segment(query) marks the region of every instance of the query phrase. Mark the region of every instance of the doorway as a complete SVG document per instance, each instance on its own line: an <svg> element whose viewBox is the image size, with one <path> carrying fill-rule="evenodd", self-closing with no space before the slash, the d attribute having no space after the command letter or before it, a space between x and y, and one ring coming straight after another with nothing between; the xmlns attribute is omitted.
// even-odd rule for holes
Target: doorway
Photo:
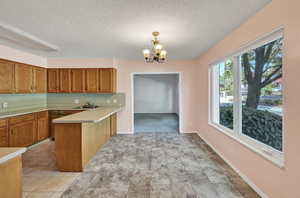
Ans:
<svg viewBox="0 0 300 198"><path fill-rule="evenodd" d="M132 75L133 93L133 125L134 133L145 133L149 132L154 133L158 132L159 133L165 132L172 133L178 133L180 126L180 107L179 103L180 93L179 89L180 81L180 73L135 73Z"/></svg>

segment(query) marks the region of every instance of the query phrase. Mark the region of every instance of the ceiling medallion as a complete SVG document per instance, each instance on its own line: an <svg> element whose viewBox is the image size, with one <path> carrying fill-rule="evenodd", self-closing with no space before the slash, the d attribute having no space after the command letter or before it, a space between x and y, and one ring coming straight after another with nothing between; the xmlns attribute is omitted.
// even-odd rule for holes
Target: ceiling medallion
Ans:
<svg viewBox="0 0 300 198"><path fill-rule="evenodd" d="M147 63L151 63L155 62L160 63L164 63L166 60L167 51L163 49L163 47L160 43L158 39L159 33L160 32L154 32L151 34L155 37L154 38L152 41L152 45L153 45L152 49L153 50L145 49L143 51L144 58Z"/></svg>

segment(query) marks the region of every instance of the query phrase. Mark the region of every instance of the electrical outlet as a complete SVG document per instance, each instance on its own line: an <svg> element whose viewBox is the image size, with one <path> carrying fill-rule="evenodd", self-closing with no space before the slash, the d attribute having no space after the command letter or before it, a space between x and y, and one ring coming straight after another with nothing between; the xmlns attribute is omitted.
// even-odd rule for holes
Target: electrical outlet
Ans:
<svg viewBox="0 0 300 198"><path fill-rule="evenodd" d="M117 103L117 99L115 99L114 98L113 103Z"/></svg>
<svg viewBox="0 0 300 198"><path fill-rule="evenodd" d="M78 99L74 99L74 103L77 104L79 104L80 100Z"/></svg>
<svg viewBox="0 0 300 198"><path fill-rule="evenodd" d="M3 102L2 105L3 108L8 108L8 103L7 102Z"/></svg>

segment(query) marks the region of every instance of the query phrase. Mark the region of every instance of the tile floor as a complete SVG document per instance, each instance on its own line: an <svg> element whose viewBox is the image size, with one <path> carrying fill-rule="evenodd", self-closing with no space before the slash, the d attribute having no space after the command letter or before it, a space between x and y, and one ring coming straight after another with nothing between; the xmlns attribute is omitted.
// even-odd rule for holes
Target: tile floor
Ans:
<svg viewBox="0 0 300 198"><path fill-rule="evenodd" d="M119 135L112 138L96 155L90 162L84 171L71 185L63 194L61 198L144 198L251 198L260 198L227 164L196 134L188 134L182 135L175 133L142 133L134 135Z"/></svg>
<svg viewBox="0 0 300 198"><path fill-rule="evenodd" d="M157 132L171 132L178 133L179 131L179 119L177 114L173 113L135 113L134 116L134 122L135 132L137 133L141 133L152 132L150 133Z"/></svg>
<svg viewBox="0 0 300 198"><path fill-rule="evenodd" d="M59 172L56 167L55 163L54 146L54 142L50 141L46 141L30 149L25 153L24 153L22 158L23 170L23 198L59 198L63 192L67 189L80 173L67 173Z"/></svg>

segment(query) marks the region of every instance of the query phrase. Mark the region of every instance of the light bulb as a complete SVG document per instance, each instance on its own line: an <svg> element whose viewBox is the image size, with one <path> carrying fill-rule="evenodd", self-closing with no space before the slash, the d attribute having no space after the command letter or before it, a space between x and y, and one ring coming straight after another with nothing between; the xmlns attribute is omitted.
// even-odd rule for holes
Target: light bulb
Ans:
<svg viewBox="0 0 300 198"><path fill-rule="evenodd" d="M163 59L165 59L167 54L167 51L165 50L161 50L160 54L160 58Z"/></svg>
<svg viewBox="0 0 300 198"><path fill-rule="evenodd" d="M143 52L144 58L149 58L150 54L150 50L148 49L144 49Z"/></svg>
<svg viewBox="0 0 300 198"><path fill-rule="evenodd" d="M156 44L154 47L156 55L157 53L158 55L161 51L163 47L161 44Z"/></svg>

